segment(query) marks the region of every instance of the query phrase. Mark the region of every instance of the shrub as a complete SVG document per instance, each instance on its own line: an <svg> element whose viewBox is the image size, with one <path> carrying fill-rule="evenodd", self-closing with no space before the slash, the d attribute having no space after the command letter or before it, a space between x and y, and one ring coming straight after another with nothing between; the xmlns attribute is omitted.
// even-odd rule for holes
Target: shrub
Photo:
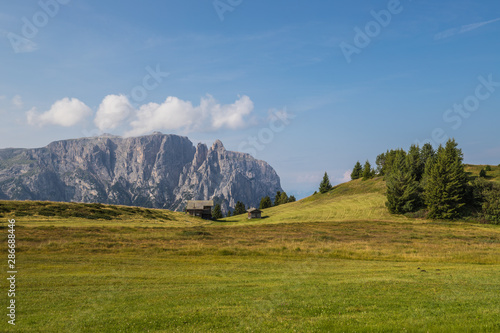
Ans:
<svg viewBox="0 0 500 333"><path fill-rule="evenodd" d="M490 172L488 171L492 171L492 169L490 165L488 165L485 167L485 171Z"/></svg>

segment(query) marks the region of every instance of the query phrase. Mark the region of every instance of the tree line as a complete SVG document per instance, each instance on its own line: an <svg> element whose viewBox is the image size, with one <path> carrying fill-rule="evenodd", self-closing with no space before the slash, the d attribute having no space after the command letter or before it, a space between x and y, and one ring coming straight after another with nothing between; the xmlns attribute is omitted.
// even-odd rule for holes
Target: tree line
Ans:
<svg viewBox="0 0 500 333"><path fill-rule="evenodd" d="M500 223L500 186L484 179L491 167L483 168L478 176L469 176L465 171L462 151L454 139L450 139L443 148L441 144L436 151L429 142L421 147L413 145L406 151L402 149L390 150L377 156L376 162L377 170L371 170L368 161L363 169L357 161L350 178L355 179L362 178L367 179L376 175L383 176L386 182L387 209L393 214L413 214L413 216L425 216L432 219L478 218L495 223Z"/></svg>

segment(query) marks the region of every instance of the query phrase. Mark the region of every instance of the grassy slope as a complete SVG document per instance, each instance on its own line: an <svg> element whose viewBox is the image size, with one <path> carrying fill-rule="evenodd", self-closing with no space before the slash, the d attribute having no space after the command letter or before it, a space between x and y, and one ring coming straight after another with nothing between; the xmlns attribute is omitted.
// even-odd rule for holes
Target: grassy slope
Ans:
<svg viewBox="0 0 500 333"><path fill-rule="evenodd" d="M380 177L367 181L357 180L338 185L331 191L325 194L317 194L296 202L263 210L263 221L255 220L248 220L244 214L220 220L230 224L280 223L299 222L313 222L368 221L407 221L412 220L401 216L390 215L385 206L385 183ZM487 180L500 183L500 167L492 165L492 171L487 173ZM481 169L486 166L466 165L466 171L471 178L477 177Z"/></svg>
<svg viewBox="0 0 500 333"><path fill-rule="evenodd" d="M9 219L13 218L20 221L23 226L88 226L86 227L96 226L111 225L115 227L126 226L159 226L163 225L174 226L186 226L205 225L210 223L180 212L173 212L168 210L150 209L136 207L109 205L73 203L49 202L17 201L0 201L0 218Z"/></svg>
<svg viewBox="0 0 500 333"><path fill-rule="evenodd" d="M246 215L241 215L223 219L221 221L232 224L279 223L304 222L328 222L377 220L386 221L401 221L405 218L390 215L385 207L385 183L379 178L366 181L358 180L336 186L333 190L325 194L317 194L304 199L297 202L271 208L264 210L263 215L264 219L262 221L256 220L248 220Z"/></svg>
<svg viewBox="0 0 500 333"><path fill-rule="evenodd" d="M15 328L8 327L5 320L0 323L0 331L39 332L139 332L149 331L172 332L342 332L346 331L393 332L410 331L415 332L500 331L500 274L500 226L463 223L434 222L389 215L384 208L384 184L379 178L365 182L357 181L340 185L327 194L319 194L297 202L265 210L266 219L249 221L243 216L229 218L226 222L213 223L166 211L107 206L103 207L54 203L0 202L0 207L24 205L4 214L3 218L16 217L18 281L18 320ZM2 222L0 252L6 254L7 234ZM56 210L69 217L40 216L41 204L44 215ZM2 279L1 289L7 290L6 281ZM0 302L6 304L6 292ZM112 214L112 220L101 219ZM480 172L469 166L471 172Z"/></svg>
<svg viewBox="0 0 500 333"><path fill-rule="evenodd" d="M492 181L499 183L500 183L500 166L490 166L492 170L488 172L487 173L486 179ZM476 177L479 175L480 171L486 167L486 165L466 165L466 172L468 172L469 176L472 177Z"/></svg>

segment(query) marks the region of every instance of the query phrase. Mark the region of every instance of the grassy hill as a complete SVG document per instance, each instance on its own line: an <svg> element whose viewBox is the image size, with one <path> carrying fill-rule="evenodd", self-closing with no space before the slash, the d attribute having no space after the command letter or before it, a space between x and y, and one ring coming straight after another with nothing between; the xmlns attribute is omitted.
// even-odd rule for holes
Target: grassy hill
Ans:
<svg viewBox="0 0 500 333"><path fill-rule="evenodd" d="M377 178L366 181L357 180L339 185L329 192L324 194L316 194L296 202L263 210L263 220L248 220L246 215L234 216L220 220L225 223L235 224L276 223L311 222L326 222L359 221L377 220L384 221L398 221L404 218L390 215L385 206L385 183L381 178Z"/></svg>
<svg viewBox="0 0 500 333"><path fill-rule="evenodd" d="M481 169L485 169L488 165L466 165L465 168L466 172L468 173L469 177L474 178L478 177L481 170ZM500 183L500 166L490 166L491 170L487 172L487 174L486 179L492 181L499 183Z"/></svg>
<svg viewBox="0 0 500 333"><path fill-rule="evenodd" d="M180 212L174 212L167 210L111 205L105 205L97 203L69 203L37 201L0 201L0 218L9 219L13 218L22 222L24 226L41 226L45 225L66 226L92 226L99 225L128 226L132 225L149 226L162 225L177 226L204 225L208 222L188 215Z"/></svg>
<svg viewBox="0 0 500 333"><path fill-rule="evenodd" d="M379 177L364 182L360 179L335 186L330 192L323 194L316 194L296 202L263 210L263 220L248 220L246 214L222 219L223 223L238 224L310 222L375 221L407 221L411 219L401 216L390 215L385 205L386 200L385 193L385 182ZM485 165L466 165L466 171L471 179L478 177L480 170L486 167ZM491 165L492 171L488 172L486 179L492 181L500 183L500 167Z"/></svg>

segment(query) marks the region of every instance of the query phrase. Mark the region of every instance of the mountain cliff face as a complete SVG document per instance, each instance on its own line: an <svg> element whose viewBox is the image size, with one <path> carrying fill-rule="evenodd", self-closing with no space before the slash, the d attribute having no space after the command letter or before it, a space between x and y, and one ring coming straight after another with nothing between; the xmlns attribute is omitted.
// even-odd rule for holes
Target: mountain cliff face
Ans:
<svg viewBox="0 0 500 333"><path fill-rule="evenodd" d="M241 201L248 205L257 207L262 196L273 196L278 191L282 191L278 175L266 162L257 160L247 154L227 151L218 139L211 148L201 143L195 148L190 140L185 137L156 133L148 136L127 138L104 136L54 142L43 148L31 149L0 149L0 199L93 202L182 210L187 200L213 199L222 205L224 211L235 205L236 201Z"/></svg>

